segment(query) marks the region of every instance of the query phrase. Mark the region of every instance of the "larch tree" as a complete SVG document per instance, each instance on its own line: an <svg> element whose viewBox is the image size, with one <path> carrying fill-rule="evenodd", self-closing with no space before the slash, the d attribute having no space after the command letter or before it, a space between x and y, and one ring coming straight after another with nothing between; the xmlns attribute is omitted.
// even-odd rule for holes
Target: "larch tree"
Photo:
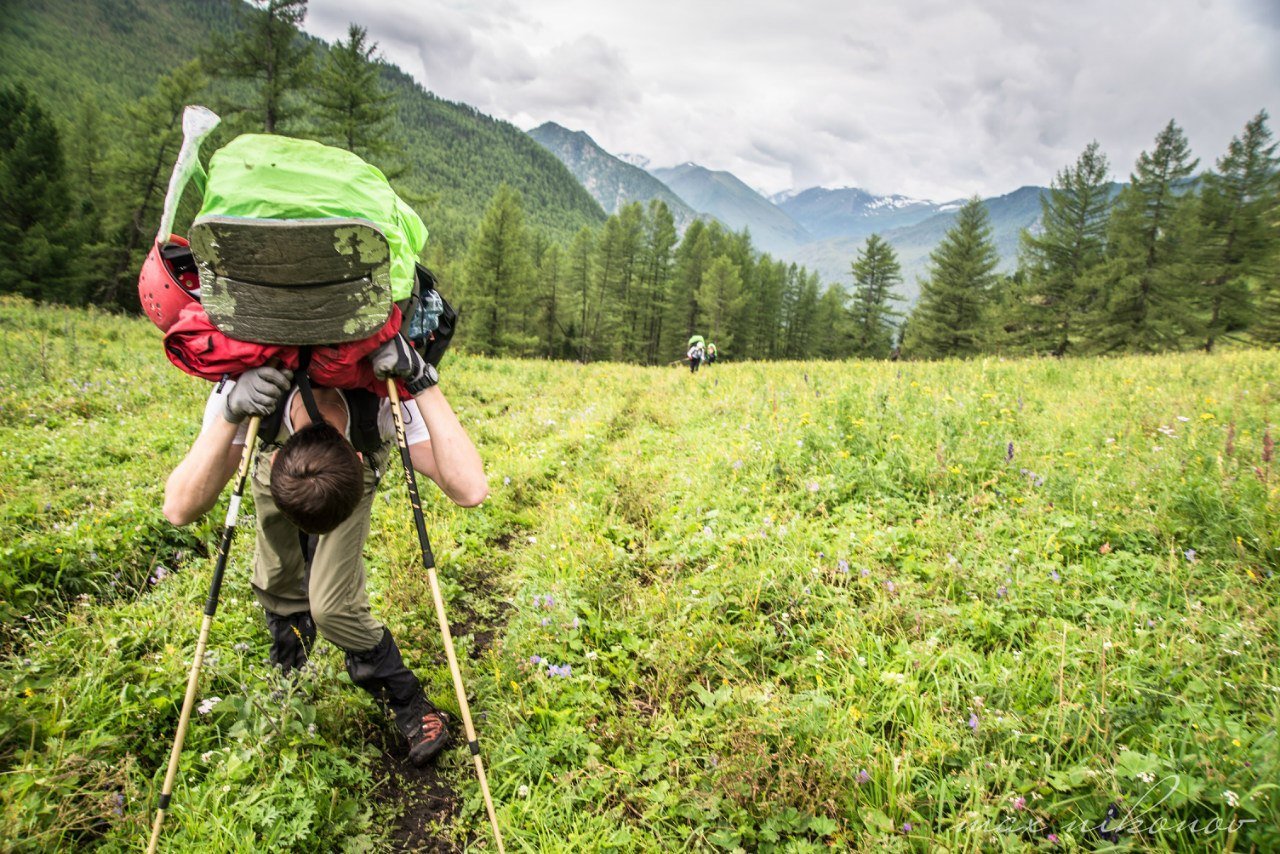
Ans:
<svg viewBox="0 0 1280 854"><path fill-rule="evenodd" d="M1233 138L1225 155L1217 161L1216 169L1203 175L1200 211L1204 228L1200 269L1202 278L1199 298L1206 310L1203 348L1210 352L1221 337L1244 331L1255 319L1253 300L1254 283L1261 280L1274 262L1279 236L1272 225L1277 193L1277 147L1267 126L1267 114L1262 110L1248 122L1242 135Z"/></svg>
<svg viewBox="0 0 1280 854"><path fill-rule="evenodd" d="M1086 274L1104 260L1111 193L1108 161L1096 141L1089 143L1073 165L1059 172L1042 200L1039 233L1023 232L1021 242L1021 266L1025 279L1021 292L1016 321L1021 328L1026 350L1060 356L1069 352L1084 336L1079 317L1089 309L1090 295L1084 287Z"/></svg>
<svg viewBox="0 0 1280 854"><path fill-rule="evenodd" d="M251 82L255 90L253 103L231 108L258 114L263 132L276 133L296 113L296 105L290 96L302 90L310 80L312 51L299 31L307 12L307 0L247 0L248 8L238 6L241 16L240 25L229 35L216 35L204 57L204 63L213 75Z"/></svg>
<svg viewBox="0 0 1280 854"><path fill-rule="evenodd" d="M1107 259L1086 278L1100 290L1088 323L1092 349L1104 352L1123 350L1154 352L1177 348L1198 328L1192 284L1198 227L1195 196L1189 192L1190 180L1198 161L1192 157L1184 133L1172 120L1158 133L1153 150L1140 154L1128 186L1120 192L1109 219Z"/></svg>
<svg viewBox="0 0 1280 854"><path fill-rule="evenodd" d="M975 355L982 349L987 332L988 308L997 277L995 271L999 261L986 208L976 195L959 210L954 224L931 255L928 277L922 282L919 301L911 317L910 333L903 345L912 357L925 358L964 357Z"/></svg>
<svg viewBox="0 0 1280 854"><path fill-rule="evenodd" d="M903 301L903 297L894 290L902 281L901 269L893 247L877 234L872 234L867 239L851 266L854 283L851 308L850 341L850 354L857 357L881 359L888 357L893 348L894 318L903 316L892 308L891 303Z"/></svg>
<svg viewBox="0 0 1280 854"><path fill-rule="evenodd" d="M392 114L391 95L383 90L376 61L377 43L368 41L367 29L353 23L349 27L347 40L334 43L316 76L311 98L316 111L317 125L321 136L367 159L378 159L392 151L388 127Z"/></svg>

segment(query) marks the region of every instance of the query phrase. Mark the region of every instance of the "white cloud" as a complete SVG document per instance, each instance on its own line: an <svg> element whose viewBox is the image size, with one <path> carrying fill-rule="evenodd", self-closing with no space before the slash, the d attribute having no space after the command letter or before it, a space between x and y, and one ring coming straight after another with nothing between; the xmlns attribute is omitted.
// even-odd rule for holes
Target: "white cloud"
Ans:
<svg viewBox="0 0 1280 854"><path fill-rule="evenodd" d="M683 0L656 0L646 5L560 0L520 6L507 1L397 0L360 3L312 0L307 29L327 39L342 37L351 18L366 26L385 54L434 92L527 128L549 119L589 133L608 150L642 153L658 166L690 160L730 172L767 191L814 185L849 185L938 199L1003 193L1027 183L1045 183L1092 139L1098 138L1121 179L1170 117L1181 123L1203 165L1210 165L1258 108L1280 114L1280 10L1273 0L1084 0L1071 4L1027 3L1023 0L915 0L890 5L868 0L720 4Z"/></svg>

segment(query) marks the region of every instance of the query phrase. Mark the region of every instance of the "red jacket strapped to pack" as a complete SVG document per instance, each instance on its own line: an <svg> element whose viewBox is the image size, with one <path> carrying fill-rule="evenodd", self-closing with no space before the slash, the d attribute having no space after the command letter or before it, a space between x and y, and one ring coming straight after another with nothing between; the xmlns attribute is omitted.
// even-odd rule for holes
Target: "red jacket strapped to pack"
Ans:
<svg viewBox="0 0 1280 854"><path fill-rule="evenodd" d="M260 344L230 338L212 324L200 303L193 301L181 309L178 318L167 330L164 340L165 353L174 365L190 375L212 381L220 380L225 376L237 377L247 369L259 367L274 359L283 368L294 370L302 363L298 346ZM387 321L377 333L363 340L336 345L315 346L311 348L311 360L307 373L313 383L319 386L344 389L363 388L383 397L387 396L387 384L374 376L369 357L384 343L399 333L402 319L399 307L393 305ZM413 398L402 381L397 381L398 389L403 400Z"/></svg>

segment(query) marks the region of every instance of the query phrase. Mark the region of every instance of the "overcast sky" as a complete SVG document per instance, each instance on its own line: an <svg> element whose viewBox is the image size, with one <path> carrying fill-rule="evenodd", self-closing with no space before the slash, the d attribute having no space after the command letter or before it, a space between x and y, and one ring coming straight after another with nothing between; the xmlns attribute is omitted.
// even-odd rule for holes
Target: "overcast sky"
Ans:
<svg viewBox="0 0 1280 854"><path fill-rule="evenodd" d="M1195 155L1208 167L1257 110L1268 109L1272 131L1280 133L1280 0L941 0L773 2L550 0L524 4L502 0L311 0L306 30L327 40L342 38L350 21L365 25L385 56L436 94L529 129L547 120L588 133L608 152L642 154L658 167L689 161L728 171L767 193L813 186L853 186L938 200L1003 194L1025 184L1045 184L1092 139L1099 140L1120 181L1170 117L1185 128Z"/></svg>

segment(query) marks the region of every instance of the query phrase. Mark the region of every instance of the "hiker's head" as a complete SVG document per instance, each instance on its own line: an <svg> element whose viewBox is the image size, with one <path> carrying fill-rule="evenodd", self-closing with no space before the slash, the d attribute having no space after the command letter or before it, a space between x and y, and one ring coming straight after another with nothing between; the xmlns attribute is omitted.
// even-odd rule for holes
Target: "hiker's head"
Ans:
<svg viewBox="0 0 1280 854"><path fill-rule="evenodd" d="M363 471L360 459L352 446L338 430L326 422L309 425L295 432L276 454L272 463L270 491L275 502L285 517L302 531L313 534L327 534L349 517L360 501L363 493Z"/></svg>

